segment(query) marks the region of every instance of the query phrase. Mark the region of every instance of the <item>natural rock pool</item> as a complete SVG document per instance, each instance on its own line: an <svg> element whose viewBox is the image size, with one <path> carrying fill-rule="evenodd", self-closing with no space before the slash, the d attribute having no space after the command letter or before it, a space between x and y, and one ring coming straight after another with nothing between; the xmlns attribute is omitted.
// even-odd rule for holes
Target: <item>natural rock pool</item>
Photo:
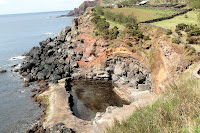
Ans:
<svg viewBox="0 0 200 133"><path fill-rule="evenodd" d="M107 107L110 106L116 106L120 107L124 105L128 105L129 103L126 101L122 99L113 91L113 87L112 83L108 82L100 81L86 81L83 80L79 81L73 81L71 84L72 87L71 88L70 93L72 97L71 98L73 99L73 103L70 104L72 110L75 116L81 119L86 120L90 120L95 117L97 112L105 112Z"/></svg>

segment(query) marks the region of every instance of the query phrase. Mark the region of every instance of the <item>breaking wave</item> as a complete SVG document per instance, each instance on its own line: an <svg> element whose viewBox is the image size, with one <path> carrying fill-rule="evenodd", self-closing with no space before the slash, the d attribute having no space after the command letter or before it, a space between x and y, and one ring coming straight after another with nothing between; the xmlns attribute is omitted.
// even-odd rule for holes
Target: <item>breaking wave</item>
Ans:
<svg viewBox="0 0 200 133"><path fill-rule="evenodd" d="M21 60L25 58L25 56L15 56L17 57L13 57L8 60Z"/></svg>

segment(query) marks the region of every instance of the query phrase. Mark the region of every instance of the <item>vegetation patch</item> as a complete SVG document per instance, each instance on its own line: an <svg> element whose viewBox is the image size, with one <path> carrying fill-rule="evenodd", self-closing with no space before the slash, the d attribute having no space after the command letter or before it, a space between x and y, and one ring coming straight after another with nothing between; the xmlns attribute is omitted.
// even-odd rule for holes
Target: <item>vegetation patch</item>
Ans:
<svg viewBox="0 0 200 133"><path fill-rule="evenodd" d="M187 39L185 40L190 44L200 44L200 37L199 39L200 33L200 28L196 26L192 25L189 25L182 23L177 25L175 30L178 35L182 37L183 33L182 35L182 32L187 35Z"/></svg>
<svg viewBox="0 0 200 133"><path fill-rule="evenodd" d="M117 39L117 38L120 34L120 37L124 38L125 37L133 37L139 39L149 40L150 39L149 36L144 36L142 32L139 30L138 23L136 19L133 14L126 16L125 16L121 13L114 13L107 10L105 11L103 7L99 6L96 7L92 9L93 13L93 17L91 20L91 22L95 24L95 28L94 32L96 36L100 35L104 37L104 39L111 39L109 40ZM117 26L112 26L114 27L110 29L110 25L109 21L110 22L116 23L114 24L118 23L124 26L124 29L121 31L119 31Z"/></svg>
<svg viewBox="0 0 200 133"><path fill-rule="evenodd" d="M200 27L200 23L198 21L198 11L191 11L186 14L188 16L186 19L185 15L181 15L173 18L171 19L161 21L153 23L151 24L167 28L173 31L175 31L177 25L181 23L183 23L189 25L198 25L196 26Z"/></svg>
<svg viewBox="0 0 200 133"><path fill-rule="evenodd" d="M134 14L134 15L139 22L145 21L153 19L157 19L158 18L169 16L175 13L175 11L173 10L166 10L152 9L136 8L117 8L115 9L106 9L108 10L115 13L121 13L126 16L133 14Z"/></svg>

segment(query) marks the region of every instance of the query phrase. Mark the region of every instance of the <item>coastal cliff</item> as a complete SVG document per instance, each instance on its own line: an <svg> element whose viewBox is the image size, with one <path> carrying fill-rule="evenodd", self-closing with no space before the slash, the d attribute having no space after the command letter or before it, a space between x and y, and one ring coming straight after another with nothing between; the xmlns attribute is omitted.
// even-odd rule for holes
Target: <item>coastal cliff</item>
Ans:
<svg viewBox="0 0 200 133"><path fill-rule="evenodd" d="M65 106L68 108L66 114L70 116L64 120L62 118L55 120L59 114L55 114L53 107L50 110L51 118L47 115L43 122L45 123L44 129L48 132L53 132L55 124L61 123L58 127L68 127L64 129L71 131L70 127L77 132L91 132L104 131L106 126L112 124L116 115L120 120L128 116L123 113L124 108L131 111L126 113L130 115L138 106L138 104L142 106L152 102L155 98L155 94L159 94L166 83L172 81L174 76L188 68L192 64L192 60L187 60L185 52L189 49L181 45L172 45L169 38L166 34L167 31L161 28L152 26L151 25L141 24L139 28L144 34L149 36L150 40L145 41L127 37L123 38L118 38L112 41L101 36L95 36L94 33L95 26L91 21L93 12L89 7L86 12L81 16L72 20L72 27L65 27L61 32L57 34L55 38L48 38L47 40L40 42L40 47L35 47L30 50L23 62L20 71L21 75L25 76L25 81L29 82L45 80L49 82L50 89L46 89L47 91L34 96L36 99L40 96L50 96L50 102L57 101L56 97L59 97L61 91L67 90L68 85L67 81L84 79L93 81L94 80L100 80L112 82L115 92L123 99L133 104L118 108L112 107L108 108L106 112L102 114L97 114L93 122L90 123L85 121L79 120L73 116L73 114L70 109L70 105ZM69 99L68 91L66 91L64 98ZM129 42L135 46L131 47L126 43ZM108 116L112 116L112 119L108 119ZM51 104L48 106L57 105L49 103ZM72 122L69 118L73 118Z"/></svg>

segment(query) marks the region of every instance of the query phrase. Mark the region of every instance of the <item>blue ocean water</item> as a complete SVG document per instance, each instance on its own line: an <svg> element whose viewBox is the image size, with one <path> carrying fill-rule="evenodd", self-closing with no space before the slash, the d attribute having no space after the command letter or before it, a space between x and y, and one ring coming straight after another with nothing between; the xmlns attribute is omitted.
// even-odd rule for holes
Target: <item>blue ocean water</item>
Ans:
<svg viewBox="0 0 200 133"><path fill-rule="evenodd" d="M23 88L23 82L20 78L20 74L16 73L10 71L14 68L11 68L12 65L21 63L22 59L21 55L25 52L27 52L34 46L39 46L39 42L46 39L48 37L53 37L65 27L71 25L71 17L59 18L56 17L60 15L66 14L70 11L61 11L57 12L35 13L24 14L6 15L0 15L0 70L7 70L8 72L0 75L0 133L22 133L26 130L30 128L33 124L37 122L37 119L42 112L36 103L32 102L32 100L29 96L31 95L30 89L34 88L31 86L27 88Z"/></svg>

